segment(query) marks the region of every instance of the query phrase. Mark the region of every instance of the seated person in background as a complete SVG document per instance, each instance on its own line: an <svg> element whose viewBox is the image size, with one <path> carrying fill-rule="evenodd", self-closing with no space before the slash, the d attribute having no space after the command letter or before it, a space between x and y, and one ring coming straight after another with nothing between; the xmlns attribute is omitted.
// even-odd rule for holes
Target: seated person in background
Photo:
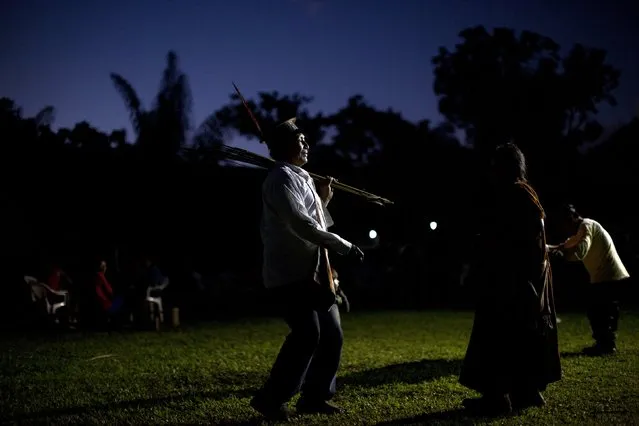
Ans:
<svg viewBox="0 0 639 426"><path fill-rule="evenodd" d="M145 254L139 257L129 265L126 292L125 310L127 311L125 315L129 317L132 322L140 325L147 319L148 303L146 302L147 292L148 288L158 287L164 282L165 278L159 269L154 263L149 255ZM157 294L154 291L152 295Z"/></svg>
<svg viewBox="0 0 639 426"><path fill-rule="evenodd" d="M107 267L105 260L100 260L97 274L95 278L95 294L98 305L107 316L112 319L119 311L123 303L122 297L114 297L112 287L105 274Z"/></svg>
<svg viewBox="0 0 639 426"><path fill-rule="evenodd" d="M145 293L148 288L152 289L150 295L154 297L161 295L164 288L168 285L168 281L166 276L162 272L159 268L149 257L145 259L146 272Z"/></svg>
<svg viewBox="0 0 639 426"><path fill-rule="evenodd" d="M70 286L72 283L71 279L68 276L57 264L53 264L50 269L50 272L47 278L46 284L54 291L66 290L70 290Z"/></svg>
<svg viewBox="0 0 639 426"><path fill-rule="evenodd" d="M331 268L332 272L333 280L335 286L336 294L336 299L338 306L342 306L346 312L350 312L350 304L347 297L344 292L340 284L337 271L333 268Z"/></svg>
<svg viewBox="0 0 639 426"><path fill-rule="evenodd" d="M148 257L147 257L144 262L146 270L145 287L159 287L164 284L165 277L162 273L157 265Z"/></svg>
<svg viewBox="0 0 639 426"><path fill-rule="evenodd" d="M77 293L73 287L73 282L68 275L58 264L54 263L50 267L49 273L47 277L46 284L54 291L68 291L68 320L72 323L76 323L79 310L79 305ZM59 299L62 296L58 296Z"/></svg>

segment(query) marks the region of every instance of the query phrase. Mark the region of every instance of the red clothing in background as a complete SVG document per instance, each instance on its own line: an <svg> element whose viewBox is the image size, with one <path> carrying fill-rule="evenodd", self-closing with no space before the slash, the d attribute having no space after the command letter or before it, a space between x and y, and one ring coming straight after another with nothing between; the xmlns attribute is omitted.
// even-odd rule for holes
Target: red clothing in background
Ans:
<svg viewBox="0 0 639 426"><path fill-rule="evenodd" d="M98 301L104 310L106 311L110 309L112 304L112 299L113 293L112 288L105 275L103 272L98 272L95 282L95 288L96 294Z"/></svg>
<svg viewBox="0 0 639 426"><path fill-rule="evenodd" d="M61 275L61 269L57 267L54 267L52 271L47 280L47 285L52 289L55 291L59 291L60 289Z"/></svg>

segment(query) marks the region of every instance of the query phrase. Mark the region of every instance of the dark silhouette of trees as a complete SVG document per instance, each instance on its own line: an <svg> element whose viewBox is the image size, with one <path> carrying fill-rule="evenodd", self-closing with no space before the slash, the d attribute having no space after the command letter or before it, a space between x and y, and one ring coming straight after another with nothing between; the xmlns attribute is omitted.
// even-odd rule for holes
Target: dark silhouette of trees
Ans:
<svg viewBox="0 0 639 426"><path fill-rule="evenodd" d="M352 169L357 169L357 173L352 176L359 185L374 187L395 199L406 200L414 199L416 185L432 196L436 193L442 194L442 189L451 185L449 172L455 169L455 163L448 157L451 152L458 153L461 148L451 129L443 125L433 128L428 120L415 123L406 120L398 113L391 109L380 111L366 103L362 96L354 96L349 99L347 105L326 119L327 123L331 126L334 135L330 147ZM449 184L437 187L436 182ZM432 202L438 201L438 196L434 196Z"/></svg>
<svg viewBox="0 0 639 426"><path fill-rule="evenodd" d="M496 145L510 141L516 142L526 154L531 165L531 177L543 194L545 189L552 186L552 194L560 198L577 189L573 183L579 181L584 172L579 169L577 149L586 142L594 141L601 135L602 127L596 118L597 108L603 102L614 105L615 99L612 93L618 84L619 71L606 62L606 52L600 49L588 48L577 43L562 59L559 45L550 38L525 30L518 35L510 28L495 28L491 34L482 25L460 31L461 42L452 52L443 47L433 61L435 68L434 92L439 98L440 112L452 123L465 131L469 142L481 153L490 151ZM568 182L562 177L567 169L572 170L573 178Z"/></svg>
<svg viewBox="0 0 639 426"><path fill-rule="evenodd" d="M517 36L511 28L495 28L491 35L482 25L459 32L463 41L452 52L443 47L433 61L435 68L434 92L440 97L439 104L440 112L453 123L466 131L469 141L482 150L513 139L525 149L547 149L569 141L572 148L600 136L601 128L595 117L598 105L603 102L616 104L612 93L618 84L619 72L606 62L606 52L600 49L588 48L577 43L563 59L559 53L560 46L550 38L526 30Z"/></svg>
<svg viewBox="0 0 639 426"><path fill-rule="evenodd" d="M558 44L536 33L497 29L491 33L479 27L462 31L463 41L452 53L443 48L435 59L435 92L440 98L440 110L448 121L437 125L427 120L412 123L396 111L377 109L358 94L333 113L310 113L311 96L262 91L247 101L267 135L275 124L295 116L314 147L308 169L396 201L395 207L381 208L343 193L330 204L337 221L338 233L359 244L368 244L368 229L377 229L381 244L372 265L380 270L369 275L398 284L382 272L402 253L413 253L416 262L425 262L429 282L443 282L455 276L456 260L481 219L477 209L485 195L484 154L498 143L514 140L524 149L531 164L534 180L551 212L550 197L580 201L586 211L600 199L628 216L627 224L633 223L632 195L638 188L636 156L638 119L612 133L608 141L581 155L577 148L602 134L596 118L598 105L615 102L612 94L618 83L619 72L606 63L606 52L577 45L563 59ZM104 133L85 121L54 131L55 109L48 106L32 117L25 117L12 99L0 98L0 139L3 143L0 167L6 189L2 195L2 211L14 224L2 250L9 256L33 259L57 253L73 256L95 256L116 246L130 253L153 253L172 268L185 257L206 260L200 265L207 273L234 271L242 277L234 290L239 294L260 288L261 248L258 226L261 207L260 188L265 171L241 167L214 167L220 159L209 149L236 136L257 140L256 129L236 94L193 130L188 79L178 67L177 54L169 52L160 87L150 110L145 108L129 81L114 73L110 78L125 101L134 131L130 142L123 128ZM363 286L360 301L369 296L381 303L388 299L382 284L377 293ZM460 145L455 130L464 129L472 146ZM614 199L612 186L628 194L625 200ZM432 219L440 225L434 234L427 227ZM430 288L424 292L436 298L438 292Z"/></svg>
<svg viewBox="0 0 639 426"><path fill-rule="evenodd" d="M634 212L626 216L629 218L634 217L635 205L635 197L631 195L637 193L639 186L639 118L634 119L612 132L606 141L587 152L583 158L584 168L592 171L587 177L586 183L591 189L601 206L605 206L604 210L609 210L609 212L601 212L601 214L618 215L622 212Z"/></svg>
<svg viewBox="0 0 639 426"><path fill-rule="evenodd" d="M321 142L324 136L325 121L322 114L312 115L306 107L313 101L312 97L296 93L292 95L281 95L276 91L258 93L258 100L247 99L247 104L257 119L263 132L265 132L264 137L268 138L268 133L278 124L293 117L297 117L299 121L304 123L304 129L311 143ZM218 110L215 115L220 126L230 131L247 138L260 140L261 136L259 135L255 125L250 118L238 95L234 93L230 96L231 102Z"/></svg>
<svg viewBox="0 0 639 426"><path fill-rule="evenodd" d="M312 101L310 97L298 94L283 96L276 92L266 93L260 92L257 101L247 99L248 104L266 135L278 123L295 116L314 148L308 167L333 175L354 178L368 176L374 180L364 179L371 187L383 180L374 178L383 176L386 172L410 169L411 161L424 159L428 150L441 147L454 148L459 146L451 128L444 125L432 130L429 122L411 123L394 110L380 111L369 105L361 95L352 96L344 107L330 115L310 114L306 106ZM216 114L220 126L227 131L253 139L259 139L254 125L237 95L233 94L229 105L222 107ZM402 178L391 172L384 181L391 181L390 188Z"/></svg>

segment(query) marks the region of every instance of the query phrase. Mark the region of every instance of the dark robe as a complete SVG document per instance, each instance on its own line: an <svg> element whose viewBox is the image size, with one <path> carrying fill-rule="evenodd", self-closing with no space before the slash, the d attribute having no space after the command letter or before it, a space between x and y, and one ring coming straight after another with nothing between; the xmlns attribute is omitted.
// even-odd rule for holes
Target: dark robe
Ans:
<svg viewBox="0 0 639 426"><path fill-rule="evenodd" d="M556 314L554 304L551 273L546 246L543 209L533 189L526 182L520 181L501 188L497 191L487 233L484 237L482 250L483 256L482 273L476 284L476 310L473 328L459 380L462 385L484 394L506 394L521 388L543 391L549 383L561 380L561 370L558 346Z"/></svg>

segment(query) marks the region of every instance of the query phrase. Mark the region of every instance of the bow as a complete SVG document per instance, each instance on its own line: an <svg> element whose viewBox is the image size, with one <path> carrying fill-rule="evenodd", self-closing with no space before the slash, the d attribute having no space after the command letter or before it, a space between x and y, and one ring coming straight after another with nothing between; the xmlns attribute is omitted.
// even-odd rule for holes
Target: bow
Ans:
<svg viewBox="0 0 639 426"><path fill-rule="evenodd" d="M259 123L250 108L247 102L234 82L232 82L236 92L238 95L243 105L256 127L258 131L258 135L260 139L260 143L264 143L265 141L264 135L259 124Z"/></svg>

